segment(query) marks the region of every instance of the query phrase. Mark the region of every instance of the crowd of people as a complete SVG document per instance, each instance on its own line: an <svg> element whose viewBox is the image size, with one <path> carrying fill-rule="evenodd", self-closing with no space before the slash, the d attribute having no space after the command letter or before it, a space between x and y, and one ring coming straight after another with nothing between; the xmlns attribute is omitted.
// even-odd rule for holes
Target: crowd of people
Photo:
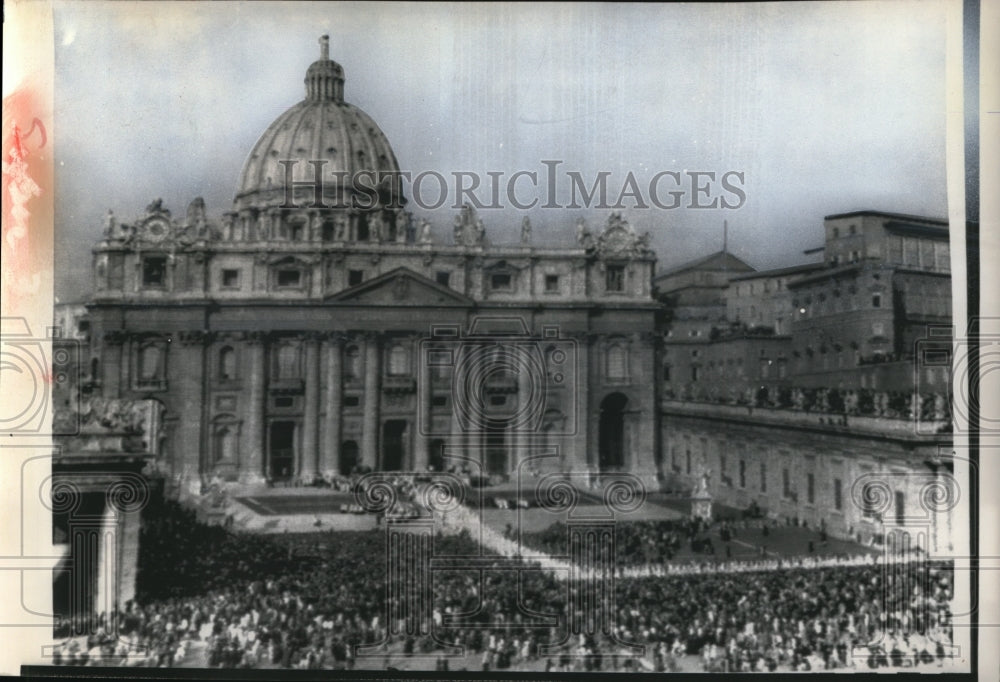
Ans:
<svg viewBox="0 0 1000 682"><path fill-rule="evenodd" d="M699 519L682 518L666 520L646 521L633 521L615 524L616 565L656 564L671 561L686 546L693 553L712 553L715 549L709 534L710 525ZM568 547L569 529L565 523L558 522L540 531L522 534L521 539L525 545L554 555L566 555L570 551Z"/></svg>
<svg viewBox="0 0 1000 682"><path fill-rule="evenodd" d="M408 634L404 622L389 622L390 614L418 614L386 602L386 535L381 531L266 535L242 534L199 524L192 514L173 502L159 502L143 515L137 597L116 614L118 637L94 635L85 644L71 638L58 652L59 662L162 666L193 665L233 668L275 667L308 669L353 668L362 644L376 657L424 654L444 669L454 652L473 653L482 669L609 670L672 670L681 658L697 656L708 670L811 670L853 666L900 666L915 662L940 661L949 654L952 574L949 565L915 562L910 570L888 571L876 565L617 579L614 601L600 602L607 631L591 638L570 633L567 625L586 615L573 612L588 584L561 580L543 570L500 570L505 559L494 554L495 568L436 568L425 582L434 589L418 631ZM466 534L435 536L434 555L459 557L479 554L479 546ZM641 552L646 536L627 537L629 551ZM666 532L684 536L684 521ZM193 648L201 657L190 661Z"/></svg>

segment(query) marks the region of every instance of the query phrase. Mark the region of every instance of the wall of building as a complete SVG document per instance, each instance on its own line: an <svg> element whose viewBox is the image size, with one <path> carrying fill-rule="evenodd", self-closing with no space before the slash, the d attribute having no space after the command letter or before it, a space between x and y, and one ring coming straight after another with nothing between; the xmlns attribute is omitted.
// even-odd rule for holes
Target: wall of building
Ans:
<svg viewBox="0 0 1000 682"><path fill-rule="evenodd" d="M663 449L662 469L667 488L690 491L705 471L714 502L743 510L755 502L768 516L782 523L794 518L814 529L824 526L833 537L850 538L867 544L892 528L924 519L938 542L950 535L944 525L952 521L946 516L929 513L926 504L927 487L946 474L930 465L950 445L949 436L914 437L910 423L904 420L897 429L891 420L873 419L841 426L821 424L817 415L796 414L790 411L710 405L695 406L681 402L665 401L661 425ZM888 498L878 505L879 513L867 513L861 503L863 486L877 474L880 481L888 481L888 490L877 491Z"/></svg>

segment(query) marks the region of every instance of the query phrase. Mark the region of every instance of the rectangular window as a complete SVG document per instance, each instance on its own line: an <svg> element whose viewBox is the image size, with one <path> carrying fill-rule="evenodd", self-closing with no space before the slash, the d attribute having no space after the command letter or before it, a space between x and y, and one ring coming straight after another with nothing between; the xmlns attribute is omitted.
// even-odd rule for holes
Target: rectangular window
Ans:
<svg viewBox="0 0 1000 682"><path fill-rule="evenodd" d="M689 369L691 369L691 381L694 382L698 381L699 377L699 366L693 366Z"/></svg>
<svg viewBox="0 0 1000 682"><path fill-rule="evenodd" d="M872 295L872 306L875 308L881 308L881 294L876 293Z"/></svg>
<svg viewBox="0 0 1000 682"><path fill-rule="evenodd" d="M447 406L447 396L434 396L432 399L432 405L435 407L443 407Z"/></svg>
<svg viewBox="0 0 1000 682"><path fill-rule="evenodd" d="M739 463L739 485L741 489L746 488L746 461L741 459Z"/></svg>
<svg viewBox="0 0 1000 682"><path fill-rule="evenodd" d="M691 475L692 467L692 461L690 447L687 447L685 455L686 455L686 473Z"/></svg>
<svg viewBox="0 0 1000 682"><path fill-rule="evenodd" d="M437 271L435 277L437 283L441 285L446 287L450 286L450 272L446 271Z"/></svg>
<svg viewBox="0 0 1000 682"><path fill-rule="evenodd" d="M510 273L496 273L491 276L490 285L492 290L506 291L511 289L512 283L512 279Z"/></svg>
<svg viewBox="0 0 1000 682"><path fill-rule="evenodd" d="M239 287L239 270L235 269L223 269L221 273L221 286L224 288L235 288Z"/></svg>
<svg viewBox="0 0 1000 682"><path fill-rule="evenodd" d="M301 279L301 272L297 269L285 269L277 271L277 285L280 287L296 287L300 285Z"/></svg>
<svg viewBox="0 0 1000 682"><path fill-rule="evenodd" d="M290 408L294 406L294 398L290 397L276 397L274 400L274 404L276 408Z"/></svg>
<svg viewBox="0 0 1000 682"><path fill-rule="evenodd" d="M663 368L664 377L664 381L668 382L671 381L671 366L667 365Z"/></svg>
<svg viewBox="0 0 1000 682"><path fill-rule="evenodd" d="M766 464L763 462L761 462L760 467L760 490L763 494L767 492L767 477Z"/></svg>
<svg viewBox="0 0 1000 682"><path fill-rule="evenodd" d="M545 289L546 293L558 293L559 289L559 277L560 276L556 275L549 274L545 276Z"/></svg>
<svg viewBox="0 0 1000 682"><path fill-rule="evenodd" d="M359 285L363 282L364 278L364 270L348 270L348 286L355 286Z"/></svg>
<svg viewBox="0 0 1000 682"><path fill-rule="evenodd" d="M791 494L790 477L790 473L788 468L784 468L782 471L782 494L784 498L789 498Z"/></svg>
<svg viewBox="0 0 1000 682"><path fill-rule="evenodd" d="M344 396L344 407L355 407L359 406L360 402L358 396Z"/></svg>
<svg viewBox="0 0 1000 682"><path fill-rule="evenodd" d="M834 486L833 490L834 500L834 507L836 511L842 511L843 502L842 497L842 482L839 478L834 480Z"/></svg>
<svg viewBox="0 0 1000 682"><path fill-rule="evenodd" d="M807 501L810 505L815 503L815 478L813 473L807 473Z"/></svg>
<svg viewBox="0 0 1000 682"><path fill-rule="evenodd" d="M149 256L143 259L142 277L143 285L149 287L160 287L165 286L167 261L166 256Z"/></svg>
<svg viewBox="0 0 1000 682"><path fill-rule="evenodd" d="M608 265L606 271L606 290L609 292L624 292L624 266L616 265Z"/></svg>

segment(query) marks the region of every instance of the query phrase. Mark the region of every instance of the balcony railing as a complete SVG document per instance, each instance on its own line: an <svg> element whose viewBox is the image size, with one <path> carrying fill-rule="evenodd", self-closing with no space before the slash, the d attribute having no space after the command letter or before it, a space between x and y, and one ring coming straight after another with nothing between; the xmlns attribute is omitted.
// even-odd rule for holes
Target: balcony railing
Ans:
<svg viewBox="0 0 1000 682"><path fill-rule="evenodd" d="M665 392L663 406L667 410L679 410L705 416L748 418L755 420L775 420L792 424L814 425L818 423L825 426L882 432L914 433L914 422L919 421L923 434L948 433L952 432L952 412L948 396L941 393L915 393L874 391L867 389L849 390L814 388L785 388L740 392L735 395L713 395L711 391L701 388L694 390L689 385L676 392L669 389Z"/></svg>

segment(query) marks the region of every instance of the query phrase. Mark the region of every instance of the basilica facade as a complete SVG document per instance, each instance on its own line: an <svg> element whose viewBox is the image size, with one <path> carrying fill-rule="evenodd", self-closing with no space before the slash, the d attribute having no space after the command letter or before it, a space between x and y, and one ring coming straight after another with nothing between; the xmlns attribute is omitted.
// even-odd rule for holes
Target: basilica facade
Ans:
<svg viewBox="0 0 1000 682"><path fill-rule="evenodd" d="M344 74L322 43L321 58L307 69L305 98L276 119L251 150L238 181L232 210L213 220L201 199L193 200L184 215L174 215L157 199L135 220L120 221L109 212L103 236L93 250L94 292L87 305L88 334L84 369L89 389L106 398L154 399L163 405L162 442L156 445L164 468L177 480L195 482L211 475L246 482L313 479L365 467L379 470L442 470L459 463L484 475L508 477L521 467L579 472L630 471L654 481L658 411L656 400L654 254L626 221L614 214L600 227L566 224L567 248L536 247L526 218L517 244L493 244L485 221L469 206L457 211L444 239L425 221L416 225L397 187L385 182L367 192L350 181L360 173L392 174L399 166L387 138L366 113L344 101Z"/></svg>

